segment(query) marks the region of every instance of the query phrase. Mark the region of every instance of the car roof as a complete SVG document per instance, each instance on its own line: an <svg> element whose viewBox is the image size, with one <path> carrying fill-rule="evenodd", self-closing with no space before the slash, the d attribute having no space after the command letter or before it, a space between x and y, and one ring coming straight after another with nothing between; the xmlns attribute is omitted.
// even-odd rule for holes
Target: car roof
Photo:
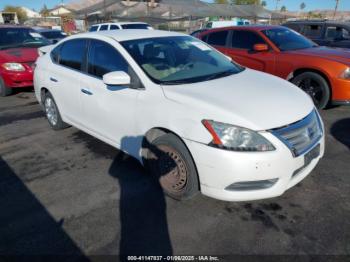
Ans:
<svg viewBox="0 0 350 262"><path fill-rule="evenodd" d="M205 31L205 33L215 31L219 31L223 29L233 29L237 30L242 29L246 30L247 29L255 31L259 31L272 29L281 28L286 28L282 26L268 25L242 25L240 26L232 26L216 28L209 29Z"/></svg>
<svg viewBox="0 0 350 262"><path fill-rule="evenodd" d="M337 21L331 20L298 20L294 21L289 21L284 24L314 24L321 23L328 24L345 25L350 26L350 22Z"/></svg>
<svg viewBox="0 0 350 262"><path fill-rule="evenodd" d="M91 36L104 36L115 39L115 40L119 42L124 41L141 39L152 38L164 37L179 36L190 36L185 34L173 32L158 30L154 30L134 29L127 29L123 30L116 30L104 31L92 32L75 35L74 37L81 38L85 38Z"/></svg>
<svg viewBox="0 0 350 262"><path fill-rule="evenodd" d="M11 28L26 29L31 29L30 27L26 26L21 26L9 24L3 24L5 25L0 25L0 28Z"/></svg>
<svg viewBox="0 0 350 262"><path fill-rule="evenodd" d="M115 24L113 25L118 25L133 24L143 24L147 25L147 23L141 22L110 22L106 23L103 23L91 25L93 26L108 25Z"/></svg>
<svg viewBox="0 0 350 262"><path fill-rule="evenodd" d="M61 30L55 29L40 28L34 30L37 30L35 31L42 32L61 32Z"/></svg>

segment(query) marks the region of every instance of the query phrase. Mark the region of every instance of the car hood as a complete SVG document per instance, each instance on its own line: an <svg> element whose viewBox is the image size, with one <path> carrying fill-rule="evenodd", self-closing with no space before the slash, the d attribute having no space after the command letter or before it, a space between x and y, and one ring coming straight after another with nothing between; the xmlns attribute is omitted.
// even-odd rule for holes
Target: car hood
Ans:
<svg viewBox="0 0 350 262"><path fill-rule="evenodd" d="M0 61L7 62L16 62L20 63L29 62L33 62L37 60L38 54L37 48L14 48L12 49L0 50Z"/></svg>
<svg viewBox="0 0 350 262"><path fill-rule="evenodd" d="M325 58L325 59L329 59L349 65L350 65L350 49L336 48L332 48L320 46L319 47L290 51L288 52L294 55L311 56Z"/></svg>
<svg viewBox="0 0 350 262"><path fill-rule="evenodd" d="M172 86L172 85L163 86L165 96L169 99L185 106L203 119L210 119L221 122L227 123L257 131L267 130L287 125L299 121L310 113L314 108L312 101L304 92L292 84L280 78L250 69L246 69L241 73L218 79L204 82L189 84Z"/></svg>

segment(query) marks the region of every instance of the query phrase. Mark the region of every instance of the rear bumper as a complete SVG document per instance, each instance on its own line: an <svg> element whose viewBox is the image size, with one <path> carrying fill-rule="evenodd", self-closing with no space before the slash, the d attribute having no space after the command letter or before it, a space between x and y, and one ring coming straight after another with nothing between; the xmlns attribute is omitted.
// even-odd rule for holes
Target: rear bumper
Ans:
<svg viewBox="0 0 350 262"><path fill-rule="evenodd" d="M350 106L350 100L333 100L332 103L334 105L346 105Z"/></svg>

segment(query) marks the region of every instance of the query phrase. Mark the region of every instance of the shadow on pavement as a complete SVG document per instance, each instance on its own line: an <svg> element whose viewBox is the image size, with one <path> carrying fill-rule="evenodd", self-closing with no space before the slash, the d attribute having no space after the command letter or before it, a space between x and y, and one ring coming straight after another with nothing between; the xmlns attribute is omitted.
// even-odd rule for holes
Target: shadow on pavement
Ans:
<svg viewBox="0 0 350 262"><path fill-rule="evenodd" d="M109 171L110 175L117 179L120 185L120 210L121 228L120 253L122 260L128 255L172 255L172 248L168 230L166 211L166 204L164 194L157 179L153 179L148 175L146 175L144 170L137 160L122 153L119 153L114 160ZM125 144L135 143L139 138L127 137L122 140L122 149Z"/></svg>
<svg viewBox="0 0 350 262"><path fill-rule="evenodd" d="M350 149L350 118L346 118L338 121L333 124L330 131L331 131L332 136L345 145Z"/></svg>
<svg viewBox="0 0 350 262"><path fill-rule="evenodd" d="M46 209L32 193L28 189L4 160L0 156L0 252L0 256L24 256L31 255L36 256L36 261L45 261L43 256L41 260L38 256L47 255L51 258L45 257L49 260L57 258L56 255L60 255L62 260L67 261L89 261L62 228L63 221L56 222Z"/></svg>

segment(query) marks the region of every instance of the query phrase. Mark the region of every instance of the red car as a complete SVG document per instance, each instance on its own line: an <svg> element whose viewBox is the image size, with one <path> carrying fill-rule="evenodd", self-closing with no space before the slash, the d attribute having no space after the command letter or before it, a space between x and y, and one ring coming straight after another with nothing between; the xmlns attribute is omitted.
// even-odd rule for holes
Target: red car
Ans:
<svg viewBox="0 0 350 262"><path fill-rule="evenodd" d="M315 104L319 108L324 108L331 102L334 104L345 104L350 105L350 50L321 47L298 33L285 27L279 26L240 26L236 27L228 27L205 31L197 36L201 39L214 47L240 64L250 68L272 74L292 82L301 88L311 96Z"/></svg>
<svg viewBox="0 0 350 262"><path fill-rule="evenodd" d="M32 29L27 27L13 26L0 26L0 96L6 96L11 94L14 88L33 87L33 67L38 55L37 48L48 44L50 42Z"/></svg>

